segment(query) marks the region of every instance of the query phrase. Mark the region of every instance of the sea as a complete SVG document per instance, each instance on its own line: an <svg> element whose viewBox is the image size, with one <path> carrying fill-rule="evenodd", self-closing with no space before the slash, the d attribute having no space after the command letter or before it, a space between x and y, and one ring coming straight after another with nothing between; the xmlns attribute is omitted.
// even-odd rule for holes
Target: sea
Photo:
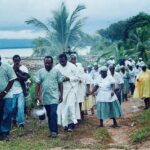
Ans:
<svg viewBox="0 0 150 150"><path fill-rule="evenodd" d="M2 60L7 62L6 59L9 60L11 60L14 55L20 55L22 57L28 57L32 56L33 52L33 48L19 48L15 49L16 48L12 49L0 49L0 55L2 59ZM90 52L90 48L88 45L87 47L82 49L78 49L76 50L78 54L82 56L82 55L86 55Z"/></svg>
<svg viewBox="0 0 150 150"><path fill-rule="evenodd" d="M33 51L33 49L31 48L19 48L17 49L0 49L0 56L3 58L7 57L8 58L12 58L15 54L16 56L16 54L21 56L22 57L28 57L32 55Z"/></svg>

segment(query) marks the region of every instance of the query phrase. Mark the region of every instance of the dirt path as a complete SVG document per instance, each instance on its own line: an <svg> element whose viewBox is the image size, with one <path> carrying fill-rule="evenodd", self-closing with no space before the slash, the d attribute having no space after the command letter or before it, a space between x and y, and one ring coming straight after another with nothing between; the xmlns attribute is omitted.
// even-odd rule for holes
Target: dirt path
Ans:
<svg viewBox="0 0 150 150"><path fill-rule="evenodd" d="M119 119L118 118L118 122L121 127L117 128L113 129L115 128L108 128L108 131L112 137L112 138L114 142L115 143L110 144L110 147L114 147L115 150L115 148L118 149L134 149L134 146L131 146L129 141L129 137L130 133L131 130L134 125L134 122L132 122L131 117L135 115L143 108L144 104L142 100L129 99L129 101L123 103L122 106L123 111L124 115ZM107 125L108 126L112 123L109 121L106 123Z"/></svg>
<svg viewBox="0 0 150 150"><path fill-rule="evenodd" d="M112 128L108 127L112 124L112 120L105 121L104 124L106 129L107 129L113 140L114 141L107 146L110 147L108 150L114 150L119 149L126 150L137 149L138 147L142 147L143 149L147 148L147 143L145 147L145 145L143 145L136 147L130 144L129 139L130 132L132 129L134 125L134 121L133 123L131 119L133 117L131 116L137 115L143 108L144 104L142 100L129 99L129 101L123 103L122 106L123 112L123 116L117 120L120 127L118 128ZM94 144L95 142L95 140L91 138L87 139L88 138L85 138L81 139L81 142L85 144ZM96 121L96 119L93 115L92 119L98 123L98 121Z"/></svg>

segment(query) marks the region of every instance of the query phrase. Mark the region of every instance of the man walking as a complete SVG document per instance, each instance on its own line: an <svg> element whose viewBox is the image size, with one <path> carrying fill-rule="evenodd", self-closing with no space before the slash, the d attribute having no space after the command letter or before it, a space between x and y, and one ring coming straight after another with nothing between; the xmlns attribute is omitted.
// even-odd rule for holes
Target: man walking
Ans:
<svg viewBox="0 0 150 150"><path fill-rule="evenodd" d="M11 89L12 86L15 78L16 78L16 76L12 68L8 65L1 62L1 56L0 58L0 82L1 80L0 87L0 140L4 140L8 141L9 139L9 134L11 127L11 117L12 109L13 99L13 95L10 89Z"/></svg>
<svg viewBox="0 0 150 150"><path fill-rule="evenodd" d="M62 101L63 99L63 86L62 82L64 79L63 75L57 70L58 69L53 68L53 58L50 56L46 56L44 59L44 66L46 66L38 71L35 78L36 80L35 98L37 101L40 100L40 96L42 100L42 104L43 104L45 108L47 113L49 129L51 133L51 137L53 138L57 137L58 132L57 119L57 108L59 101ZM42 98L40 94L40 92L42 94Z"/></svg>
<svg viewBox="0 0 150 150"><path fill-rule="evenodd" d="M59 103L58 112L58 124L63 125L61 126L65 127L65 130L69 132L72 132L75 126L76 123L77 125L77 120L81 118L80 115L79 105L78 103L76 94L78 81L79 81L77 74L77 70L74 64L71 63L67 61L67 57L65 54L61 54L60 56L59 54L59 63L56 67L66 78L64 83L63 81L63 101L60 105Z"/></svg>
<svg viewBox="0 0 150 150"><path fill-rule="evenodd" d="M21 57L18 55L14 55L13 58L13 64L14 62L13 68L17 77L17 78L14 82L12 90L13 92L13 122L14 125L20 127L24 127L24 116L25 102L25 98L27 95L26 83L25 83L29 78L30 77L28 73L28 69L23 65L21 63Z"/></svg>

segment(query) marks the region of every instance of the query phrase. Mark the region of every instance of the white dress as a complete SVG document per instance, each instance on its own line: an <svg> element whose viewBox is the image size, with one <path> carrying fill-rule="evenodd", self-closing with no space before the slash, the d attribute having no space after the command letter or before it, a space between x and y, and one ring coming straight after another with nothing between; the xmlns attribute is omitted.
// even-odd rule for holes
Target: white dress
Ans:
<svg viewBox="0 0 150 150"><path fill-rule="evenodd" d="M54 67L59 70L63 75L70 78L70 81L64 82L63 83L63 102L61 102L58 106L57 112L58 114L58 124L64 126L64 127L67 126L72 123L76 124L77 123L77 119L78 119L82 118L80 116L79 105L77 99L76 93L77 89L78 80L76 67L72 64L69 62L67 62L67 64L64 68L63 66L59 64Z"/></svg>
<svg viewBox="0 0 150 150"><path fill-rule="evenodd" d="M77 97L78 103L82 103L84 101L85 93L85 84L86 80L84 70L82 66L78 64L76 64L77 72L77 76L79 80L78 84L77 85L77 95L76 93Z"/></svg>

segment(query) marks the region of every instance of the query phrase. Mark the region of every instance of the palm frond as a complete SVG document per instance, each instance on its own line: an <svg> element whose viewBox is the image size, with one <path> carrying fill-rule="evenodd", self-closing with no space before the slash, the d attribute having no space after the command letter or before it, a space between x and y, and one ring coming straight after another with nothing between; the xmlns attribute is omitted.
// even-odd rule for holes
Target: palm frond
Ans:
<svg viewBox="0 0 150 150"><path fill-rule="evenodd" d="M60 44L64 47L66 39L66 35L68 34L66 34L68 29L67 28L67 22L69 14L67 11L66 6L65 7L64 3L62 3L60 11L53 11L53 19L48 21L50 22L49 23L54 31L59 43L62 43Z"/></svg>
<svg viewBox="0 0 150 150"><path fill-rule="evenodd" d="M82 10L86 9L85 5L78 5L74 11L73 11L71 15L68 23L68 27L70 27L76 20L79 16L79 12Z"/></svg>
<svg viewBox="0 0 150 150"><path fill-rule="evenodd" d="M76 40L80 37L81 31L81 27L82 27L84 22L86 18L81 18L83 19L79 19L70 29L71 30L68 30L66 43L70 43L76 41L78 41Z"/></svg>
<svg viewBox="0 0 150 150"><path fill-rule="evenodd" d="M42 22L39 20L35 18L32 18L26 21L25 22L25 23L30 24L37 28L38 29L45 30L43 31L50 32L49 28Z"/></svg>

